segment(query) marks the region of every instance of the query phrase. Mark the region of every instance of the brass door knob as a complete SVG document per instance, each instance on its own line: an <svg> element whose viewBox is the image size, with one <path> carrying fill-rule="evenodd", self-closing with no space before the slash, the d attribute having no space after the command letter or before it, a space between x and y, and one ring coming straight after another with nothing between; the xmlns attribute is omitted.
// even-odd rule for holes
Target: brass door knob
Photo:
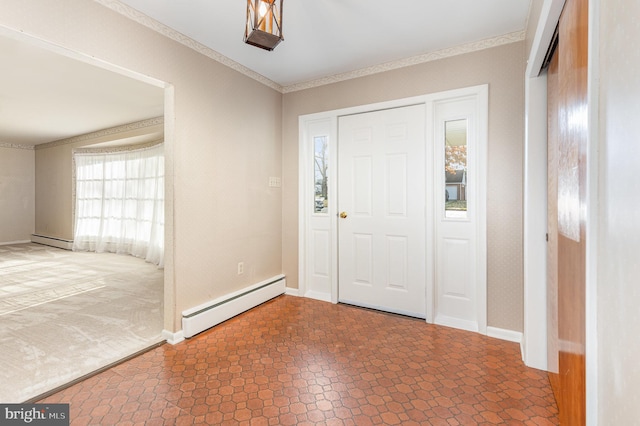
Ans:
<svg viewBox="0 0 640 426"><path fill-rule="evenodd" d="M343 211L344 212L341 212L339 216L344 219L345 218L347 218L347 213Z"/></svg>

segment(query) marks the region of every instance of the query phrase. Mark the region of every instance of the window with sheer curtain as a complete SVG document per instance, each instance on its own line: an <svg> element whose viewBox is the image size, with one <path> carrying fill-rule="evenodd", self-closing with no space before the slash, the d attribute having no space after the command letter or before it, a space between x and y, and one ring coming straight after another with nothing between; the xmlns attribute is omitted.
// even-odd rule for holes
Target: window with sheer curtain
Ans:
<svg viewBox="0 0 640 426"><path fill-rule="evenodd" d="M164 165L163 144L148 148L110 153L74 152L76 188L75 228L73 250L123 253L142 258L149 262L163 266L164 244Z"/></svg>

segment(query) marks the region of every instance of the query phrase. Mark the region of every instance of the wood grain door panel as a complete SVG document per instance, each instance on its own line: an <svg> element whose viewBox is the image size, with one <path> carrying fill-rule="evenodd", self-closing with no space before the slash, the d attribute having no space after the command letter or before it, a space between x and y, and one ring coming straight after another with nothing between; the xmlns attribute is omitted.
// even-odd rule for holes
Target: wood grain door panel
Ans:
<svg viewBox="0 0 640 426"><path fill-rule="evenodd" d="M549 299L547 304L551 310L555 302L557 311L549 314L551 330L549 334L549 360L554 360L557 353L558 377L551 376L559 407L561 425L584 425L586 420L585 351L585 270L586 240L586 155L588 136L587 70L588 48L588 0L568 0L560 17L557 56L557 72L551 67L548 80L549 126L549 220L550 244L548 250ZM552 323L557 312L557 327ZM558 286L554 288L554 273Z"/></svg>
<svg viewBox="0 0 640 426"><path fill-rule="evenodd" d="M548 124L547 147L547 197L548 201L547 210L547 366L551 383L557 402L560 403L559 391L558 328L558 234L557 172L558 133L558 54L557 48L548 67L547 76L547 105Z"/></svg>

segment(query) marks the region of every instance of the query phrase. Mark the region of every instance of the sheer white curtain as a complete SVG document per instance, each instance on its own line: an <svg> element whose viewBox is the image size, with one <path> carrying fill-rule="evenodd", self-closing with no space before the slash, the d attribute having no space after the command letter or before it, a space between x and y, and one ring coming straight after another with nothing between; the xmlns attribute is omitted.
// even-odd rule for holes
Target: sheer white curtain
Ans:
<svg viewBox="0 0 640 426"><path fill-rule="evenodd" d="M73 250L125 253L143 258L147 261L163 267L164 243L164 163L163 146L159 144L152 147L138 150L112 153L74 153L76 168L76 192L75 229Z"/></svg>

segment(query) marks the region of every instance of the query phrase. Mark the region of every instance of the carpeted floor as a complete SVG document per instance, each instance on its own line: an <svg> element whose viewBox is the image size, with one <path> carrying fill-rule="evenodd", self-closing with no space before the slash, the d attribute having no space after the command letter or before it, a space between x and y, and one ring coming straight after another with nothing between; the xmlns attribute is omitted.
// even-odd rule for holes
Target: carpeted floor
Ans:
<svg viewBox="0 0 640 426"><path fill-rule="evenodd" d="M27 401L161 341L163 322L163 271L156 266L130 256L102 253L73 252L36 244L0 245L0 361L0 403L11 403Z"/></svg>

